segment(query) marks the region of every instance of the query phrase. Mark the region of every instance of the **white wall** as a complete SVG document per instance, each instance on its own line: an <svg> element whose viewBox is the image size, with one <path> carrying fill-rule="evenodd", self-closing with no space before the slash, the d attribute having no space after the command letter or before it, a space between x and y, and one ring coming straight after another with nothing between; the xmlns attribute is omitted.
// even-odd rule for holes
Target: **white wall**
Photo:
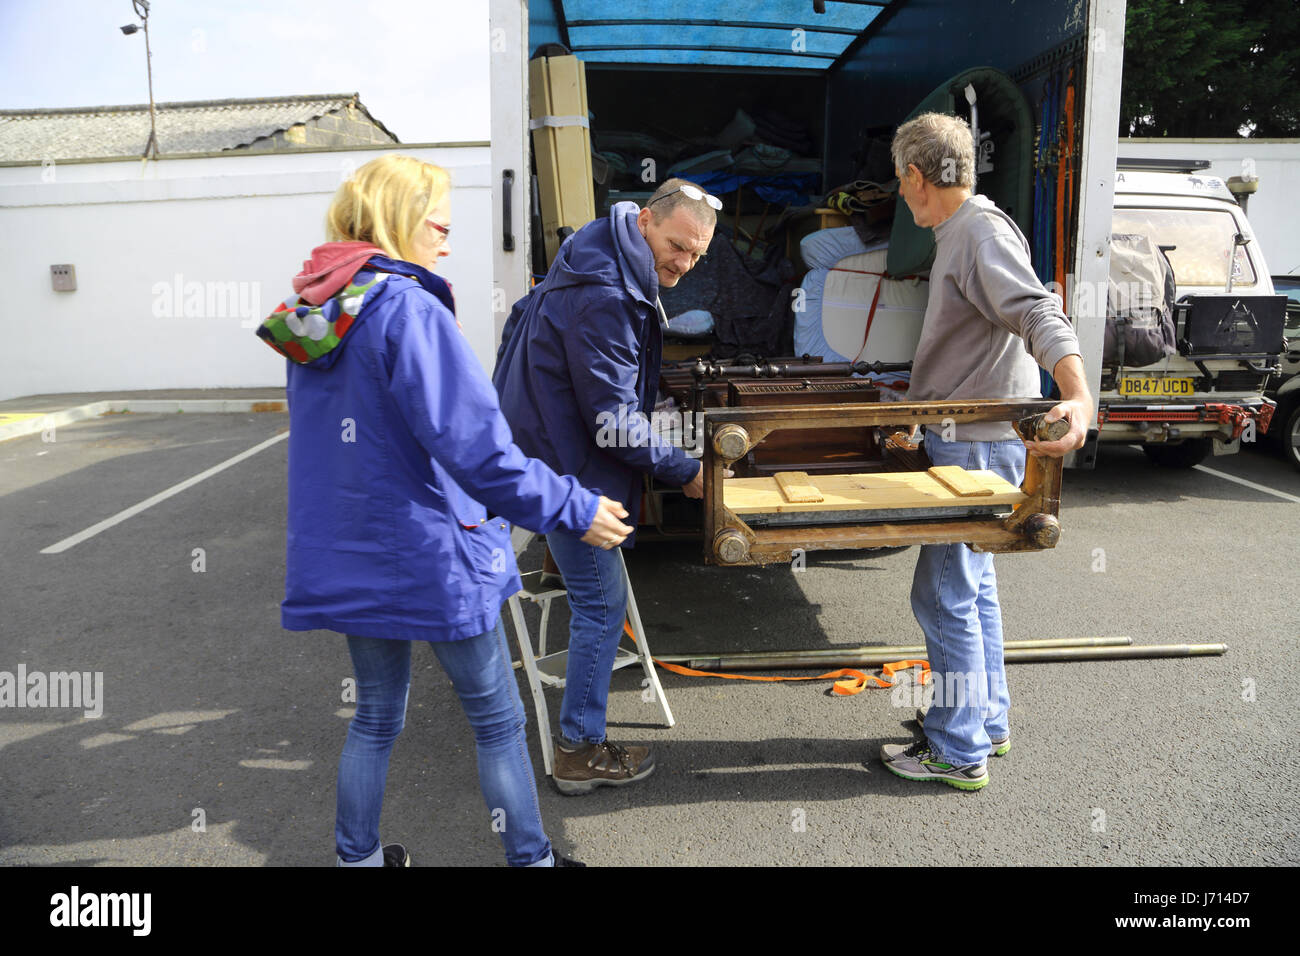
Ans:
<svg viewBox="0 0 1300 956"><path fill-rule="evenodd" d="M0 399L47 393L178 388L283 386L285 361L255 338L254 327L292 291L291 281L314 246L324 241L323 217L336 187L350 171L383 153L358 150L176 159L0 168L0 259L6 307L0 311ZM401 147L401 151L447 167L453 180L451 251L439 270L454 286L458 315L479 360L490 371L495 353L492 306L491 203L488 147L431 147ZM75 265L77 291L52 292L49 265ZM200 309L192 292L204 292ZM182 296L172 295L179 278Z"/></svg>
<svg viewBox="0 0 1300 956"><path fill-rule="evenodd" d="M1300 208L1300 139L1178 139L1120 138L1118 153L1120 158L1201 159L1211 161L1210 171L1224 180L1252 169L1259 179L1258 190L1247 200L1247 217L1272 274L1300 274L1300 231L1295 228L1296 211Z"/></svg>

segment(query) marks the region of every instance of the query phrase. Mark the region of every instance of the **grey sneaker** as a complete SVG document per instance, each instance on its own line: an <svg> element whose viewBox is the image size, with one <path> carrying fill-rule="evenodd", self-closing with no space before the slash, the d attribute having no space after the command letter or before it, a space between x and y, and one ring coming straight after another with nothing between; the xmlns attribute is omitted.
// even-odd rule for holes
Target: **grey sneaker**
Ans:
<svg viewBox="0 0 1300 956"><path fill-rule="evenodd" d="M1011 748L1011 743L1009 734L1005 737L998 739L991 738L992 748L990 755L1000 757L1006 755ZM920 728L924 729L924 720L926 712L926 708L918 708L916 712L915 719Z"/></svg>
<svg viewBox="0 0 1300 956"><path fill-rule="evenodd" d="M973 791L983 788L990 781L986 764L956 766L938 761L926 740L922 739L909 744L889 744L882 746L880 753L881 760L889 771L905 779L916 781L939 780L962 791Z"/></svg>

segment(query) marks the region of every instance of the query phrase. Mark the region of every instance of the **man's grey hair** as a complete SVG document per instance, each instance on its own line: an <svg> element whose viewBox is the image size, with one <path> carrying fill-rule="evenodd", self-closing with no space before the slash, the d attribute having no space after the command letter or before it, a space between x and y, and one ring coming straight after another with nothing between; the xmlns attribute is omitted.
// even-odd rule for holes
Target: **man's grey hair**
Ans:
<svg viewBox="0 0 1300 956"><path fill-rule="evenodd" d="M974 187L974 145L971 131L967 122L959 117L932 112L919 115L901 125L896 132L891 145L891 155L896 168L900 174L906 174L908 165L915 165L927 181L938 187Z"/></svg>
<svg viewBox="0 0 1300 956"><path fill-rule="evenodd" d="M716 225L716 212L706 201L692 199L679 190L681 186L693 186L706 196L708 191L685 179L673 177L667 180L660 185L646 203L646 208L650 209L654 222L658 223L673 215L677 207L686 208L699 223L711 228Z"/></svg>

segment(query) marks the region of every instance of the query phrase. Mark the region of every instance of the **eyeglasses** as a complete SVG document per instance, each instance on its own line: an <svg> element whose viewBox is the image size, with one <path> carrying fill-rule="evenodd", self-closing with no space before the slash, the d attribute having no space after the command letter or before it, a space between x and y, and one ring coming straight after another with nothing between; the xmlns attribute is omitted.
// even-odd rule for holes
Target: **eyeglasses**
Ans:
<svg viewBox="0 0 1300 956"><path fill-rule="evenodd" d="M444 226L431 219L426 219L425 222L432 226L445 237L449 236L450 230L450 226Z"/></svg>
<svg viewBox="0 0 1300 956"><path fill-rule="evenodd" d="M713 209L719 211L723 209L722 201L716 197L708 194L693 185L683 185L650 201L647 207L680 191L688 198L699 201L704 201Z"/></svg>

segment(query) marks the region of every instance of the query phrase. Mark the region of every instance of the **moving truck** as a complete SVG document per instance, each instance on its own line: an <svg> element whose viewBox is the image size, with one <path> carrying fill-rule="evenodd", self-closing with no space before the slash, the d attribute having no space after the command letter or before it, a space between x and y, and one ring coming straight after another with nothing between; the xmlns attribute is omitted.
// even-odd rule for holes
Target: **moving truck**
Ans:
<svg viewBox="0 0 1300 956"><path fill-rule="evenodd" d="M957 77L980 71L992 74L1022 103L1015 160L1005 145L990 157L982 135L976 183L1015 218L1038 252L1046 242L1040 279L1060 279L1065 311L1076 327L1091 392L1103 400L1092 418L1088 443L1065 460L1066 467L1093 467L1099 438L1158 442L1165 464L1200 453L1234 451L1245 427L1262 434L1271 406L1262 396L1267 358L1177 356L1155 370L1105 369L1103 359L1113 218L1143 205L1164 208L1180 204L1139 176L1117 192L1117 151L1125 14L1125 0L880 0L764 0L747 4L638 0L490 0L494 289L497 339L512 304L526 293L538 270L532 221L539 213L530 157L530 125L589 125L599 150L605 131L621 131L625 155L640 134L702 142L701 136L770 108L802 124L821 175L814 196L858 177L873 131L878 145L921 104L950 101L969 114ZM530 114L529 59L540 50L549 57L569 50L584 63L586 116L540 118ZM990 168L1029 178L1033 198L1012 211L986 184L997 180ZM1259 249L1244 244L1252 295L1272 292ZM971 124L986 135L998 133L997 99L981 98ZM647 154L644 192L608 196L641 200L672 173ZM1134 386L1143 378L1168 378L1177 395ZM1197 205L1227 206L1216 187L1200 191ZM1193 258L1181 234L1169 243L1161 226L1159 244L1183 244L1174 259ZM756 231L727 205L719 221ZM1231 212L1236 237L1249 236L1248 226ZM1055 186L1039 194L1045 168ZM707 170L711 154L705 148L698 167ZM1145 420L1123 417L1140 406ZM895 218L911 218L900 201Z"/></svg>

